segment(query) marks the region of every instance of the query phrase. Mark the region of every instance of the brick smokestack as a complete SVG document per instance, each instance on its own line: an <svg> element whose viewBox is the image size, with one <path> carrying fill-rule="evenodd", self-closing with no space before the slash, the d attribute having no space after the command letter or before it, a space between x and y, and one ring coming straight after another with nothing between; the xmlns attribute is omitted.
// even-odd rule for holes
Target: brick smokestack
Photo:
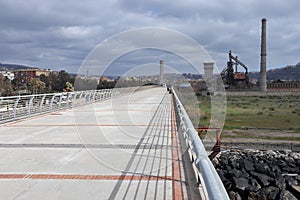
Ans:
<svg viewBox="0 0 300 200"><path fill-rule="evenodd" d="M267 21L264 17L262 20L262 24L261 41L261 54L260 71L260 90L263 91L267 91L266 76L266 55L267 57L266 48L266 21Z"/></svg>

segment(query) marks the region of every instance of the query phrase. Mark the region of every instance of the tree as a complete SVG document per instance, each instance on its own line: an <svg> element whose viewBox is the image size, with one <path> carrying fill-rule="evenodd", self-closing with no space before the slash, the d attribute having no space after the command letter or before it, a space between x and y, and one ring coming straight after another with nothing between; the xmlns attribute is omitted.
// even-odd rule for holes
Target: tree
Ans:
<svg viewBox="0 0 300 200"><path fill-rule="evenodd" d="M37 78L34 78L30 79L29 83L29 87L32 93L35 94L42 93L44 90L46 86L46 84L44 82Z"/></svg>
<svg viewBox="0 0 300 200"><path fill-rule="evenodd" d="M21 84L20 83L18 78L14 78L11 82L13 88L16 92L18 90Z"/></svg>
<svg viewBox="0 0 300 200"><path fill-rule="evenodd" d="M52 89L50 85L49 77L44 74L42 74L39 76L39 80L45 83L45 92L51 92Z"/></svg>
<svg viewBox="0 0 300 200"><path fill-rule="evenodd" d="M49 85L49 90L52 91L58 91L57 80L58 79L57 74L56 72L50 72L48 77Z"/></svg>
<svg viewBox="0 0 300 200"><path fill-rule="evenodd" d="M64 92L73 92L74 91L74 87L73 87L72 83L68 82L65 83Z"/></svg>
<svg viewBox="0 0 300 200"><path fill-rule="evenodd" d="M66 81L67 82L69 82L73 84L72 78L70 76L65 70L61 70L58 74L54 72L50 72L49 77L49 84L51 87L53 91L62 92L65 88Z"/></svg>
<svg viewBox="0 0 300 200"><path fill-rule="evenodd" d="M39 76L39 80L45 83L46 87L50 86L49 85L49 77L44 74L42 74Z"/></svg>
<svg viewBox="0 0 300 200"><path fill-rule="evenodd" d="M13 94L13 88L10 80L6 77L4 77L1 73L0 75L0 92L1 96L8 96Z"/></svg>

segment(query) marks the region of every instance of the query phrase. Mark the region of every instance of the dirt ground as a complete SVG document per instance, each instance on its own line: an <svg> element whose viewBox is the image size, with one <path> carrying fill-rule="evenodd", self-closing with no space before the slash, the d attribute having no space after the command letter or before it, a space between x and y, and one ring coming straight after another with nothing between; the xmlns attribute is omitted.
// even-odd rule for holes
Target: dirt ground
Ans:
<svg viewBox="0 0 300 200"><path fill-rule="evenodd" d="M223 130L222 134L225 136L221 140L221 147L224 149L236 148L239 149L250 149L271 150L285 150L300 151L300 144L299 137L300 139L300 134L292 131L269 130L255 129L239 130L241 129L236 129L232 130Z"/></svg>

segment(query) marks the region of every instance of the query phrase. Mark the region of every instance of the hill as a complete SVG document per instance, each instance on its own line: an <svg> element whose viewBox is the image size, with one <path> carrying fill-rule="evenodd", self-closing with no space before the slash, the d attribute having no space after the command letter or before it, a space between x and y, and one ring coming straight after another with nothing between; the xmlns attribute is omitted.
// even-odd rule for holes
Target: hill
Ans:
<svg viewBox="0 0 300 200"><path fill-rule="evenodd" d="M300 62L295 65L289 65L283 68L271 69L267 71L267 79L268 81L277 80L287 80L292 81L294 80L299 81L300 79ZM260 73L258 72L250 72L250 79L259 79L260 75Z"/></svg>
<svg viewBox="0 0 300 200"><path fill-rule="evenodd" d="M4 64L0 63L0 69L12 70L23 69L29 69L34 67L24 66L26 65L12 64Z"/></svg>

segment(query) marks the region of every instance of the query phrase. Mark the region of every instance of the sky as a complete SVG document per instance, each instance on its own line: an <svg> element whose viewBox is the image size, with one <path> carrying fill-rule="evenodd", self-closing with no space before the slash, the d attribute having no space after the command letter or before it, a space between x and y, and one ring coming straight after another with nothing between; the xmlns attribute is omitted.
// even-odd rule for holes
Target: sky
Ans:
<svg viewBox="0 0 300 200"><path fill-rule="evenodd" d="M267 69L282 67L300 62L300 11L300 0L270 0L266 1L258 0L210 0L160 1L138 0L89 0L83 1L63 0L0 0L0 63L7 63L22 64L57 70L65 70L76 73L85 59L95 47L110 38L123 32L138 28L153 27L173 30L183 34L199 43L213 59L217 67L221 70L226 66L229 50L248 66L250 71L258 71L260 63L260 48L261 18L267 18ZM167 65L174 65L177 71L183 71L187 69L185 66L188 62L168 51L142 49L122 55L111 64L111 70L107 71L112 74L125 73L120 67L128 68L155 62L159 63L159 59L164 59ZM170 45L179 41L170 41ZM106 53L115 50L109 48Z"/></svg>

